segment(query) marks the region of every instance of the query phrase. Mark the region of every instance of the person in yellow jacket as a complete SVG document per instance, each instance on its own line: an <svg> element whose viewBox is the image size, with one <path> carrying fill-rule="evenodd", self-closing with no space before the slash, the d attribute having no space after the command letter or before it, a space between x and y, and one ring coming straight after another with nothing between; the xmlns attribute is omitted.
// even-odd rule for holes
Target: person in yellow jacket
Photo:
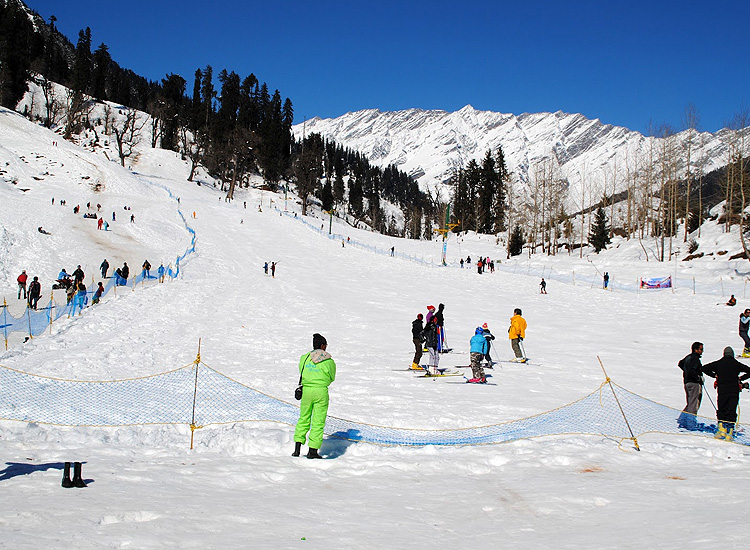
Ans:
<svg viewBox="0 0 750 550"><path fill-rule="evenodd" d="M309 432L309 450L306 458L322 458L318 451L322 443L329 401L328 386L335 380L336 366L330 354L326 350L328 341L321 335L316 332L313 336L313 350L301 356L299 363L299 367L303 389L302 398L300 404L300 416L294 433L295 449L292 456L298 456Z"/></svg>
<svg viewBox="0 0 750 550"><path fill-rule="evenodd" d="M515 355L513 362L526 362L527 360L522 351L520 342L522 342L525 337L525 330L527 326L526 320L521 316L522 312L520 308L516 308L514 311L514 315L510 320L510 326L508 330L511 345Z"/></svg>

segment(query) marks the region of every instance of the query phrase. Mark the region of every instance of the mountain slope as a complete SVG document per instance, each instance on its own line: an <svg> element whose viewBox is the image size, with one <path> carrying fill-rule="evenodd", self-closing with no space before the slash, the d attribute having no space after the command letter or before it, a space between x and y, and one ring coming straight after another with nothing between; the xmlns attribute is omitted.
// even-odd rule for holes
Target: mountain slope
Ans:
<svg viewBox="0 0 750 550"><path fill-rule="evenodd" d="M550 157L559 164L559 175L570 182L569 199L579 205L583 186L598 185L597 201L603 191L622 190L626 185L626 170L633 172L648 159L651 140L638 132L588 119L581 114L553 113L537 113L517 115L477 110L469 105L456 112L414 109L392 112L383 112L373 109L352 112L333 119L314 118L293 127L296 138L314 131L362 153L375 163L384 166L392 163L419 180L422 185L430 187L448 182L455 170L464 166L472 159L481 160L487 150L503 149L508 169L514 174L514 179L528 189L537 166ZM693 171L701 168L706 172L726 164L728 131L723 130L714 134L692 132L691 162ZM685 146L689 135L687 131L674 136L680 148ZM661 143L658 139L652 142L657 150Z"/></svg>

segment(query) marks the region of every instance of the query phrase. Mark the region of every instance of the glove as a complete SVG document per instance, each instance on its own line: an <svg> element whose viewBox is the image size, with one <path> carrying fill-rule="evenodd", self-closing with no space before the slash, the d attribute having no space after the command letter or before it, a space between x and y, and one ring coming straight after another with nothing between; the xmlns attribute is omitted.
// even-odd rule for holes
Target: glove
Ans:
<svg viewBox="0 0 750 550"><path fill-rule="evenodd" d="M518 337L519 341L523 341L523 337L520 336Z"/></svg>
<svg viewBox="0 0 750 550"><path fill-rule="evenodd" d="M740 391L743 389L750 389L750 385L748 382L744 382L740 381L739 386L740 384Z"/></svg>

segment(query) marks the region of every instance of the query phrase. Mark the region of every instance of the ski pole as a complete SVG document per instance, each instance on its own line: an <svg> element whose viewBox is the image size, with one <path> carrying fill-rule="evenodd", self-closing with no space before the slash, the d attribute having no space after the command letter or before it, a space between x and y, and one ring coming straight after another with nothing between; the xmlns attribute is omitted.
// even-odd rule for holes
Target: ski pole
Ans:
<svg viewBox="0 0 750 550"><path fill-rule="evenodd" d="M523 340L519 340L519 344L523 354L523 358L526 360L528 360L528 358L525 351L525 347L523 345Z"/></svg>
<svg viewBox="0 0 750 550"><path fill-rule="evenodd" d="M705 387L706 386L702 385L702 389L704 394L708 397L709 401L712 405L715 410L716 412L717 410L717 409L713 401L710 396L710 395L706 390L705 392Z"/></svg>

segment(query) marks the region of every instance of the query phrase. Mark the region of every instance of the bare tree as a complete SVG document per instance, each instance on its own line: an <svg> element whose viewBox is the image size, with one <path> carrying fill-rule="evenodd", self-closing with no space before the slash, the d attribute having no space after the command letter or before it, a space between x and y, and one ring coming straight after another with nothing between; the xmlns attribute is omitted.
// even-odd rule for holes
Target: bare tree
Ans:
<svg viewBox="0 0 750 550"><path fill-rule="evenodd" d="M696 106L690 102L686 107L683 116L683 126L687 133L687 137L683 144L685 149L687 174L686 175L686 185L685 218L683 242L687 242L688 230L688 221L690 213L690 201L692 174L691 156L694 137L696 131L699 123L699 117Z"/></svg>
<svg viewBox="0 0 750 550"><path fill-rule="evenodd" d="M122 166L125 166L125 159L132 156L135 152L135 148L140 142L142 129L148 120L144 117L142 121L138 121L138 112L134 109L127 109L123 114L124 116L115 117L111 127L114 134L118 150L118 155Z"/></svg>

